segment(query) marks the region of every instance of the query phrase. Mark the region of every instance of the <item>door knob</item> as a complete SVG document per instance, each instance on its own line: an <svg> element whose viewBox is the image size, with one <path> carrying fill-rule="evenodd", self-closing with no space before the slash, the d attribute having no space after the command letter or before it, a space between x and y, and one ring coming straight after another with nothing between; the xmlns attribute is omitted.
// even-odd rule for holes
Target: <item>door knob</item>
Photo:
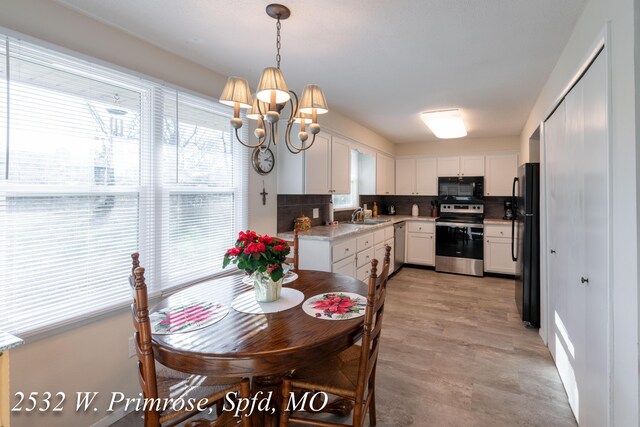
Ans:
<svg viewBox="0 0 640 427"><path fill-rule="evenodd" d="M589 283L589 279L584 277L581 277L581 283Z"/></svg>

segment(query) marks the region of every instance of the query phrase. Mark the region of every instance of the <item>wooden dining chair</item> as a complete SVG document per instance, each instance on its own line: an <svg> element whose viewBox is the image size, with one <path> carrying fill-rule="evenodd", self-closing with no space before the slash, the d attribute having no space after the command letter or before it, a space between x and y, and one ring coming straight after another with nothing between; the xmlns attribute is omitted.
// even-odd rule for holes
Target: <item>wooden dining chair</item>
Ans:
<svg viewBox="0 0 640 427"><path fill-rule="evenodd" d="M243 398L250 398L250 384L248 379L217 379L209 377L184 373L166 367L155 361L152 343L152 333L148 305L148 295L144 274L145 270L139 264L139 254L135 252L132 256L132 273L129 280L134 294L132 308L132 313L135 330L134 338L138 363L138 376L144 399L148 402L152 399L181 399L186 402L188 398L198 402L205 398L207 402L200 407L210 407L216 404L218 417L215 421L207 420L192 420L186 426L208 425L212 427L233 426L251 427L251 421L244 411L240 417L234 418L230 412L222 411L222 401L228 393L234 393ZM197 408L191 411L183 410L157 410L156 405L145 405L144 414L144 427L167 427L176 425L199 414Z"/></svg>
<svg viewBox="0 0 640 427"><path fill-rule="evenodd" d="M377 276L378 261L374 258L371 262L371 274L368 281L368 291L363 333L361 345L355 345L335 356L329 357L318 365L296 371L288 378L284 379L282 389L283 396L280 427L284 427L292 423L321 426L363 426L368 410L370 426L376 426L375 395L375 378L380 339L389 269L391 247L386 245L384 262L381 274ZM311 418L295 417L289 407L293 403L292 396L298 396L297 402L301 402L300 393L325 392L354 402L352 424L344 424Z"/></svg>
<svg viewBox="0 0 640 427"><path fill-rule="evenodd" d="M286 259L285 262L293 265L293 271L298 271L299 263L299 256L298 252L299 248L299 243L298 230L294 230L294 235L293 240L280 239L288 244L291 249L289 255Z"/></svg>

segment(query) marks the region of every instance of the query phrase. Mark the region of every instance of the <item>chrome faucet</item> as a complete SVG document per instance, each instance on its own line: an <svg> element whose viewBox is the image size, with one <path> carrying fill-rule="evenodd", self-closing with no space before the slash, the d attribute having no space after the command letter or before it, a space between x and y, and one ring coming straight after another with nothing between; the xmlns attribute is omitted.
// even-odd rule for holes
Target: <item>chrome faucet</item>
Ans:
<svg viewBox="0 0 640 427"><path fill-rule="evenodd" d="M364 211L362 207L357 207L352 214L351 218L351 222L355 222L358 213L361 212L364 214Z"/></svg>

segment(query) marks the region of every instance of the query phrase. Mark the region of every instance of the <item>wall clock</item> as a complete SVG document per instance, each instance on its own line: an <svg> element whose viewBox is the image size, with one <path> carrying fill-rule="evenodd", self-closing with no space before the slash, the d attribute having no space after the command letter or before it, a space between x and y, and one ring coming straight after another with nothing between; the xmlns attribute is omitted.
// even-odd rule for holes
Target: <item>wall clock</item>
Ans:
<svg viewBox="0 0 640 427"><path fill-rule="evenodd" d="M274 154L269 148L263 149L258 147L254 149L252 156L252 164L254 168L258 174L265 175L271 172L275 164L275 159Z"/></svg>

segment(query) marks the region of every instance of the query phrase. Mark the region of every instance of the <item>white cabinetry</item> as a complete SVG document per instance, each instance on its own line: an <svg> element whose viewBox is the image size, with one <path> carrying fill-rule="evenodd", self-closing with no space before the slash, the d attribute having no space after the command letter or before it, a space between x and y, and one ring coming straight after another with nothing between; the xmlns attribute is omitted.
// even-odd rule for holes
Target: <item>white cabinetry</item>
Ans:
<svg viewBox="0 0 640 427"><path fill-rule="evenodd" d="M419 158L415 159L396 159L396 195L437 195L437 183L436 162L436 158Z"/></svg>
<svg viewBox="0 0 640 427"><path fill-rule="evenodd" d="M313 146L304 152L305 158L305 194L346 194L350 193L350 159L351 151L348 142L340 138L330 135L324 131L317 135Z"/></svg>
<svg viewBox="0 0 640 427"><path fill-rule="evenodd" d="M299 240L299 269L326 271L343 274L366 281L370 273L371 260L377 258L379 262L378 272L380 272L384 258L384 245L388 244L393 248L394 238L394 227L390 225L370 231L366 230L356 235L332 241L326 240L316 240L304 238ZM393 267L393 249L392 250L391 267Z"/></svg>
<svg viewBox="0 0 640 427"><path fill-rule="evenodd" d="M435 266L435 226L433 222L419 221L409 221L406 221L406 263Z"/></svg>
<svg viewBox="0 0 640 427"><path fill-rule="evenodd" d="M459 157L441 157L437 159L437 176L443 177L458 176L484 176L485 172L484 156L461 156Z"/></svg>
<svg viewBox="0 0 640 427"><path fill-rule="evenodd" d="M395 182L395 163L393 158L379 153L376 153L376 194L381 195L387 195L394 194Z"/></svg>
<svg viewBox="0 0 640 427"><path fill-rule="evenodd" d="M511 225L502 225L486 224L484 227L484 271L488 272L515 275L516 267L516 262L512 261L511 244ZM518 244L517 239L514 244Z"/></svg>
<svg viewBox="0 0 640 427"><path fill-rule="evenodd" d="M486 196L511 196L513 179L518 175L518 154L496 154L494 155L487 155L485 158L485 173L484 188Z"/></svg>

